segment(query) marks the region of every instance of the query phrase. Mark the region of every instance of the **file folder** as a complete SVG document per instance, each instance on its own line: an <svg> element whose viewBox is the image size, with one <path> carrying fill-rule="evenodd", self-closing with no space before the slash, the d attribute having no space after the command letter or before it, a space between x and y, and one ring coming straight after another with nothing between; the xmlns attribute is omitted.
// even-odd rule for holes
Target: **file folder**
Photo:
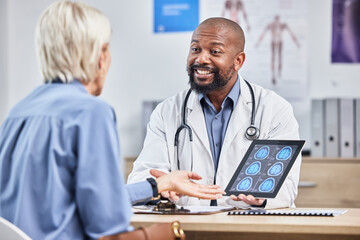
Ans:
<svg viewBox="0 0 360 240"><path fill-rule="evenodd" d="M356 99L355 102L355 143L356 141L355 147L355 151L356 157L360 157L360 99Z"/></svg>
<svg viewBox="0 0 360 240"><path fill-rule="evenodd" d="M340 124L340 157L347 158L351 158L355 156L354 151L355 153L354 138L355 140L354 127L354 100L352 99L347 99L343 98L339 100Z"/></svg>
<svg viewBox="0 0 360 240"><path fill-rule="evenodd" d="M311 135L312 139L311 150L311 156L314 157L324 157L325 146L324 141L324 101L321 99L313 99L311 105Z"/></svg>
<svg viewBox="0 0 360 240"><path fill-rule="evenodd" d="M328 157L338 157L340 156L339 145L339 99L331 98L327 99L325 99L325 156Z"/></svg>

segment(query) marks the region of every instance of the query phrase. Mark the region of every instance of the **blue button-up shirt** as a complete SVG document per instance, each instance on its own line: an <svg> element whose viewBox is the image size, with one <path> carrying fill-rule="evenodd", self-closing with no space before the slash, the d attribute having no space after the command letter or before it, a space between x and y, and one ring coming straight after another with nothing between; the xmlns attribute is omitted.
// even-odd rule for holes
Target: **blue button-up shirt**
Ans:
<svg viewBox="0 0 360 240"><path fill-rule="evenodd" d="M152 195L152 187L147 181L126 186L120 170L120 151L114 111L109 105L100 99L89 95L82 84L77 81L67 84L54 83L41 85L13 108L0 128L0 215L16 225L33 239L96 239L101 236L113 234L133 229L129 226L132 213L131 208L131 202L148 200Z"/></svg>
<svg viewBox="0 0 360 240"><path fill-rule="evenodd" d="M236 105L240 95L240 83L239 76L233 87L229 93L225 98L221 105L221 110L218 112L211 102L207 96L203 94L199 94L199 100L202 106L205 118L208 136L213 159L214 163L215 174L214 183L216 183L216 174L223 141L225 137L227 127L233 110ZM210 205L213 206L217 206L217 200L211 200Z"/></svg>
<svg viewBox="0 0 360 240"><path fill-rule="evenodd" d="M210 145L215 169L215 175L216 175L218 164L220 154L227 127L233 110L236 105L240 95L240 83L238 78L233 87L222 103L221 106L221 110L218 112L211 102L207 96L203 94L199 94L199 100L203 108L209 140Z"/></svg>

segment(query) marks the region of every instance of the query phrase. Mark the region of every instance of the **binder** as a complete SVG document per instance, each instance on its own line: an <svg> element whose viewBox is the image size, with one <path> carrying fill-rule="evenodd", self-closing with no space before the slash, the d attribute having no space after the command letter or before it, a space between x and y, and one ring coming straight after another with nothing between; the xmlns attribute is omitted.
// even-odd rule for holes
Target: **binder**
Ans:
<svg viewBox="0 0 360 240"><path fill-rule="evenodd" d="M339 100L339 104L340 132L340 157L351 158L355 156L355 149L354 144L355 140L354 127L354 100L352 99L347 99L343 98Z"/></svg>
<svg viewBox="0 0 360 240"><path fill-rule="evenodd" d="M321 99L312 99L311 108L311 135L312 139L311 150L311 156L316 157L324 157L325 146L324 141L324 101Z"/></svg>
<svg viewBox="0 0 360 240"><path fill-rule="evenodd" d="M331 98L327 98L329 99L325 99L325 152L325 156L328 157L340 157L339 144L339 99Z"/></svg>
<svg viewBox="0 0 360 240"><path fill-rule="evenodd" d="M355 134L355 151L356 157L360 157L360 99L355 99Z"/></svg>

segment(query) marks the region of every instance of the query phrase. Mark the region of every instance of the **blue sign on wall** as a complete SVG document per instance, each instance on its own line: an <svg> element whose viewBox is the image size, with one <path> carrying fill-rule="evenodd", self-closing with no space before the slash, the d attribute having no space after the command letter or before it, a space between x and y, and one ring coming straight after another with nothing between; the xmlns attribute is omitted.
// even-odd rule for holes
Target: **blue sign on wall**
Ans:
<svg viewBox="0 0 360 240"><path fill-rule="evenodd" d="M157 33L166 32L189 31L193 31L198 26L199 22L199 0L154 0L154 32Z"/></svg>

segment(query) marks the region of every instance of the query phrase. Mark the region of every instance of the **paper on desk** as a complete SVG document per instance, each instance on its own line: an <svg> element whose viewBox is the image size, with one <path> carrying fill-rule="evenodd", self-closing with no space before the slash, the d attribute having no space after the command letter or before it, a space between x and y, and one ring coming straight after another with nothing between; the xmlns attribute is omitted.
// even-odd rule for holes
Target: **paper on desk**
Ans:
<svg viewBox="0 0 360 240"><path fill-rule="evenodd" d="M179 212L173 213L163 212L153 211L154 206L143 205L141 206L133 206L133 212L136 213L160 214L184 215L201 215L212 214L221 212L230 211L235 209L234 207L214 206L186 206L183 208L190 210L190 212Z"/></svg>

